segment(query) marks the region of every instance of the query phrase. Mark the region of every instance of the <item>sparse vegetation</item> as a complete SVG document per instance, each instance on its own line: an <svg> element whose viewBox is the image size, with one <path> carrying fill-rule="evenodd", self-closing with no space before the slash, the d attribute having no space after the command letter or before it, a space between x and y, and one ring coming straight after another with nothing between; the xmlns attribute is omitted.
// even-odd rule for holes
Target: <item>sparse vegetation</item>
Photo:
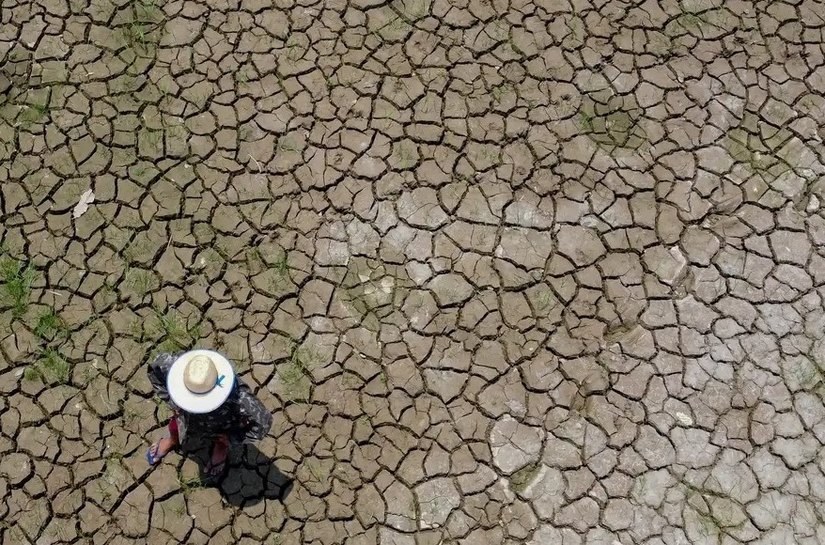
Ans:
<svg viewBox="0 0 825 545"><path fill-rule="evenodd" d="M200 337L201 331L199 322L189 326L185 319L175 312L169 312L163 313L155 308L151 333L160 336L159 343L157 350L159 352L174 352L186 349L191 348Z"/></svg>
<svg viewBox="0 0 825 545"><path fill-rule="evenodd" d="M124 47L133 53L136 59L142 57L153 55L154 51L162 36L164 15L159 0L131 0L131 19L126 26L119 28L120 39Z"/></svg>
<svg viewBox="0 0 825 545"><path fill-rule="evenodd" d="M48 383L64 384L68 382L70 377L70 365L56 349L50 347L42 350L38 359L35 363L27 367L24 371L23 378L30 381L40 379Z"/></svg>
<svg viewBox="0 0 825 545"><path fill-rule="evenodd" d="M149 293L154 284L154 274L151 272L143 269L129 268L125 275L125 286L136 294L138 298L142 298Z"/></svg>
<svg viewBox="0 0 825 545"><path fill-rule="evenodd" d="M31 103L23 105L20 109L17 120L17 125L23 128L26 128L34 124L44 121L47 116L49 111L48 105L45 101L44 103Z"/></svg>
<svg viewBox="0 0 825 545"><path fill-rule="evenodd" d="M290 359L286 362L279 365L275 371L283 387L283 393L288 397L294 400L308 400L311 387L311 383L309 373L317 358L315 353L311 348L305 347L299 347L294 350Z"/></svg>
<svg viewBox="0 0 825 545"><path fill-rule="evenodd" d="M204 487L204 483L198 475L194 476L186 477L182 472L178 472L178 481L184 494L187 495L192 492L196 490L200 489Z"/></svg>
<svg viewBox="0 0 825 545"><path fill-rule="evenodd" d="M60 354L56 349L50 348L46 348L41 355L40 366L41 371L49 381L55 381L62 384L68 382L70 375L70 368L69 364Z"/></svg>
<svg viewBox="0 0 825 545"><path fill-rule="evenodd" d="M279 255L273 262L272 267L279 275L283 277L287 277L290 271L290 267L288 261L288 254L284 249Z"/></svg>
<svg viewBox="0 0 825 545"><path fill-rule="evenodd" d="M535 301L535 309L538 314L542 315L546 315L548 311L552 308L553 303L555 299L554 295L550 289L546 287L546 289L537 294Z"/></svg>
<svg viewBox="0 0 825 545"><path fill-rule="evenodd" d="M35 335L42 340L52 340L59 337L64 337L68 336L68 329L64 320L51 308L47 308L40 316L34 331Z"/></svg>
<svg viewBox="0 0 825 545"><path fill-rule="evenodd" d="M243 65L235 74L235 79L236 83L243 85L248 83L255 78L255 73L254 69L247 65Z"/></svg>
<svg viewBox="0 0 825 545"><path fill-rule="evenodd" d="M250 247L245 251L246 264L247 270L253 275L258 273L266 267L266 264L259 248L255 247Z"/></svg>
<svg viewBox="0 0 825 545"><path fill-rule="evenodd" d="M36 277L36 271L32 263L26 263L10 256L4 249L0 247L0 301L5 306L10 306L14 317L21 317L29 307L32 285Z"/></svg>

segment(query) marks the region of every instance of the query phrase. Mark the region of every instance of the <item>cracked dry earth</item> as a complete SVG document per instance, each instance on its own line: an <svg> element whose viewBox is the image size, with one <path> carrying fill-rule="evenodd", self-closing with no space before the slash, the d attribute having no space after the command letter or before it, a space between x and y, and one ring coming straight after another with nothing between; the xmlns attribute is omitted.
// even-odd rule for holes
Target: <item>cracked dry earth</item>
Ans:
<svg viewBox="0 0 825 545"><path fill-rule="evenodd" d="M820 544L825 542L825 309L824 133L825 129L825 4L818 1L640 1L330 0L322 2L279 0L3 0L0 27L0 198L3 240L0 339L0 542L10 545L92 544L535 545ZM212 346L226 353L274 416L273 429L258 446L234 451L229 475L214 488L198 482L198 458L171 455L150 469L143 454L170 414L154 399L144 368L154 352ZM95 194L85 213L74 208L88 189Z"/></svg>

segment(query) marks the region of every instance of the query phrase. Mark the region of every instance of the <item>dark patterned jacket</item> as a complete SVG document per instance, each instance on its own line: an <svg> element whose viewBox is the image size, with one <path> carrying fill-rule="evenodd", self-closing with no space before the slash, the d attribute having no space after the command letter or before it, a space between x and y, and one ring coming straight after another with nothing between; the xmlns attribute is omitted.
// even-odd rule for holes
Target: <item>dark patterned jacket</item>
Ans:
<svg viewBox="0 0 825 545"><path fill-rule="evenodd" d="M227 435L232 444L246 443L262 439L270 429L272 421L272 415L252 393L247 385L236 375L232 393L220 407L210 413L196 414L184 412L174 404L169 395L166 384L167 375L172 365L180 354L171 354L165 353L160 355L148 366L148 377L157 395L175 411L178 422L179 438L182 443L187 437L211 439L219 435Z"/></svg>

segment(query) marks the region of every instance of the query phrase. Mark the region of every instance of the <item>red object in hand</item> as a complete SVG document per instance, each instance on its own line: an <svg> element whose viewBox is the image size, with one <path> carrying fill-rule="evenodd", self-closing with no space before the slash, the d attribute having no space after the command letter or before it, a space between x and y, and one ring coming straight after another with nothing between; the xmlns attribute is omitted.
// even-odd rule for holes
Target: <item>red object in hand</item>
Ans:
<svg viewBox="0 0 825 545"><path fill-rule="evenodd" d="M174 417L169 420L168 428L170 435L170 437L174 438L176 442L179 440L179 432L177 419Z"/></svg>

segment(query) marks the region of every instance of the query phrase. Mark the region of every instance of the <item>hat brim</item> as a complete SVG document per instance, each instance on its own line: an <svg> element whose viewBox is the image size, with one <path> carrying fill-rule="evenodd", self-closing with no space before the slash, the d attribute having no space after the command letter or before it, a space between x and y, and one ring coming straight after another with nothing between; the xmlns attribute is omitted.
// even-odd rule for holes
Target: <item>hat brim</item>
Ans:
<svg viewBox="0 0 825 545"><path fill-rule="evenodd" d="M235 375L233 367L227 358L215 351L199 349L183 353L173 363L167 376L167 389L173 403L185 412L199 414L208 413L218 408L226 401L234 386ZM218 376L224 376L221 386L217 386L208 392L201 394L192 392L184 385L184 372L187 364L194 356L205 356L211 359L215 364Z"/></svg>

